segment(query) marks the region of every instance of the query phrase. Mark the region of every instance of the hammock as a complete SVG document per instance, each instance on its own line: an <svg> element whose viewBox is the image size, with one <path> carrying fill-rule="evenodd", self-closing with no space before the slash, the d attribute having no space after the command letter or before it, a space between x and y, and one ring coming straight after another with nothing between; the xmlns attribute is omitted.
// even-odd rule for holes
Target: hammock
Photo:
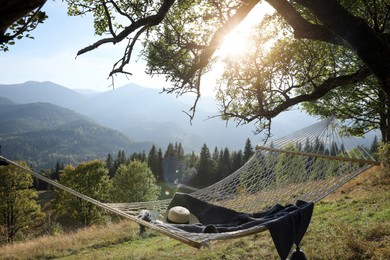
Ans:
<svg viewBox="0 0 390 260"><path fill-rule="evenodd" d="M374 165L379 165L351 136L343 134L343 129L340 122L332 118L329 118L279 139L269 141L267 145L258 146L253 157L242 167L224 179L206 188L190 193L191 197L214 206L245 213L263 212L275 205L288 205L300 201L315 203L328 195L348 181ZM128 203L103 203L80 193L19 165L12 161L0 156L0 163L13 165L31 174L35 177L94 204L106 210L131 220L141 225L161 233L193 247L199 248L203 246L207 246L210 241L242 237L267 230L267 226L259 225L237 231L218 233L193 233L178 228L174 225L157 224L153 221L147 221L138 217L142 210L147 210L154 213L154 217L165 214L172 200L170 199L146 202Z"/></svg>

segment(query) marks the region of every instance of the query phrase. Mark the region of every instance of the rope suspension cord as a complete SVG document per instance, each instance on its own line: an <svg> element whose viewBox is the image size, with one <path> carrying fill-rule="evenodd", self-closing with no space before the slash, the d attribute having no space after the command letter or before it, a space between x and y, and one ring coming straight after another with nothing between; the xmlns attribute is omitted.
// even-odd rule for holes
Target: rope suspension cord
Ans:
<svg viewBox="0 0 390 260"><path fill-rule="evenodd" d="M310 153L298 151L292 151L262 146L257 146L257 149L262 150L278 152L294 155L299 155L308 157L312 157L328 159L335 160L350 162L366 163L374 165L380 165L380 162L372 160L360 159L350 158L344 157L334 156L323 154Z"/></svg>
<svg viewBox="0 0 390 260"><path fill-rule="evenodd" d="M309 202L317 202L362 172L379 163L373 160L366 151L349 140L348 136L342 135L338 122L331 118L322 121L286 136L275 140L270 140L270 144L266 146L259 146L252 158L236 171L214 184L189 194L194 198L212 205L219 206L239 212L248 213L262 212L277 204L282 205L294 204L298 200ZM161 213L165 213L171 200L164 200L145 202L123 203L102 203L30 170L0 156L0 162L11 164L56 187L92 203L97 206L124 217L144 226L152 229L186 244L198 248L206 246L209 241L236 238L264 231L268 228L261 225L238 231L222 233L197 233L187 232L168 225L161 226L157 224L145 221L137 217L141 209L148 209Z"/></svg>
<svg viewBox="0 0 390 260"><path fill-rule="evenodd" d="M128 219L136 223L147 227L157 231L165 235L175 239L188 245L192 246L196 248L200 248L205 245L205 244L194 241L186 237L170 232L167 230L151 223L143 220L135 216L127 214L125 212L109 206L107 204L103 203L83 194L61 184L57 182L39 174L27 168L20 165L13 161L9 160L2 156L0 156L0 160L2 163L2 165L12 165L21 170L26 172L39 179L48 183L55 187L65 191L69 193L93 204L108 211Z"/></svg>

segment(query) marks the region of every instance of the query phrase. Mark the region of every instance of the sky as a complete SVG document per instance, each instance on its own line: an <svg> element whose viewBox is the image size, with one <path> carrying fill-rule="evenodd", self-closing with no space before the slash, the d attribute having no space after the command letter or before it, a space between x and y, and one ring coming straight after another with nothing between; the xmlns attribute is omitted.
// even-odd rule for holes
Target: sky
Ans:
<svg viewBox="0 0 390 260"><path fill-rule="evenodd" d="M39 81L51 81L72 89L92 89L98 91L108 91L112 82L108 77L114 63L121 58L124 48L123 44L102 46L91 52L76 57L77 51L97 41L100 37L94 35L92 17L85 16L81 17L72 17L67 15L67 4L57 0L48 0L43 9L49 17L44 23L39 25L31 34L34 38L18 40L15 45L9 47L9 52L0 52L0 84L19 84L30 80ZM119 87L129 83L136 83L145 87L161 88L170 85L162 78L152 78L145 74L145 61L139 60L131 63L129 69L134 75L128 78L122 74L115 77L115 86Z"/></svg>
<svg viewBox="0 0 390 260"><path fill-rule="evenodd" d="M37 81L50 81L72 89L89 89L97 91L106 91L112 89L112 80L107 77L112 68L113 64L121 58L125 47L125 43L103 45L92 51L76 57L77 51L89 45L102 38L94 35L93 20L91 16L73 17L67 15L67 4L59 0L48 0L43 9L49 17L44 23L39 25L31 34L35 39L27 39L17 40L15 45L11 46L9 52L0 52L0 84L17 84L32 80ZM127 67L128 71L133 72L132 76L119 75L115 76L115 88L131 83L135 83L145 87L161 89L170 85L163 77L151 77L145 73L145 62L134 54L133 61ZM216 76L222 70L219 66L214 74L210 74L203 81L202 88L203 94L213 95ZM232 51L232 47L237 50L242 48L236 38L233 42L236 46L227 46L227 52ZM258 12L254 12L258 20Z"/></svg>

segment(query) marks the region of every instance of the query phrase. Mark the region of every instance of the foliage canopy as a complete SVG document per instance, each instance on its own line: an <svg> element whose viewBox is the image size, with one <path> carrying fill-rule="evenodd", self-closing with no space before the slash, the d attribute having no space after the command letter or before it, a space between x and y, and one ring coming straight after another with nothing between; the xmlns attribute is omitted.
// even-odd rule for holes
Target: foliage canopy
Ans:
<svg viewBox="0 0 390 260"><path fill-rule="evenodd" d="M360 134L373 128L380 128L384 142L390 141L389 121L390 87L389 6L386 0L369 1L335 0L274 0L242 1L234 0L212 1L208 0L192 1L188 0L140 1L112 1L69 0L69 15L93 14L96 35L106 35L102 39L78 51L79 55L108 43L116 43L130 39L123 55L114 66L109 76L119 73L130 73L124 68L130 62L137 42L141 40L143 47L142 56L146 59L150 75L164 75L173 85L163 91L180 95L189 92L196 93L196 99L190 111L192 117L201 93L202 77L213 69L213 65L224 62L224 72L217 86L221 115L224 119L236 119L238 124L257 122L258 130L269 129L272 118L283 111L299 104L310 113L324 117L331 115L352 123L352 132ZM247 47L243 55L231 57L219 57L218 51L227 35L240 25L248 31ZM260 18L265 2L275 10L257 22L253 27L245 24L244 19L255 12Z"/></svg>
<svg viewBox="0 0 390 260"><path fill-rule="evenodd" d="M104 162L96 160L80 164L76 167L69 165L64 168L63 172L60 176L60 183L90 197L103 202L109 200L109 192L111 188L111 183L108 176L108 171L105 166ZM58 215L68 215L77 220L80 224L88 226L99 221L103 215L103 211L92 204L62 190L57 190L57 195L55 203L55 210Z"/></svg>
<svg viewBox="0 0 390 260"><path fill-rule="evenodd" d="M125 164L120 165L112 181L113 185L111 194L113 202L128 202L147 201L156 200L160 194L160 190L159 186L157 186L155 178L147 163L138 161L132 161L131 163Z"/></svg>
<svg viewBox="0 0 390 260"><path fill-rule="evenodd" d="M39 24L44 22L47 17L46 13L40 10L47 0L28 0L30 1L18 0L10 1L4 0L0 0L1 9L0 10L0 50L7 51L9 50L9 46L15 44L15 40L19 40L25 37L34 39L29 33L36 28Z"/></svg>
<svg viewBox="0 0 390 260"><path fill-rule="evenodd" d="M36 227L42 224L44 213L41 212L40 207L36 201L37 193L32 187L33 180L31 175L13 166L0 166L0 231L5 231L0 233L0 243L3 238L7 242L11 242L29 232L32 227ZM25 167L27 167L25 163L21 162L19 163Z"/></svg>

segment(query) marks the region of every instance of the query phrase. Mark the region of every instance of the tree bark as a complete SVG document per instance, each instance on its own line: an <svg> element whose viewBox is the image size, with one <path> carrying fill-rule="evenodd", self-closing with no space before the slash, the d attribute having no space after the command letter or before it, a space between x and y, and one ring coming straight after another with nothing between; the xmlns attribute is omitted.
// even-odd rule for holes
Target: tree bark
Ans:
<svg viewBox="0 0 390 260"><path fill-rule="evenodd" d="M32 11L41 6L47 1L45 0L11 0L13 1L7 0L0 0L0 15L1 19L0 20L0 43L4 42L6 30L16 21L21 18L25 16Z"/></svg>
<svg viewBox="0 0 390 260"><path fill-rule="evenodd" d="M339 1L333 0L295 0L295 2L309 9L322 23L328 30L338 37L346 42L350 47L368 67L377 78L382 88L389 97L390 94L390 47L386 38L382 33L377 32L369 26L367 22L363 19L353 15L340 4Z"/></svg>

